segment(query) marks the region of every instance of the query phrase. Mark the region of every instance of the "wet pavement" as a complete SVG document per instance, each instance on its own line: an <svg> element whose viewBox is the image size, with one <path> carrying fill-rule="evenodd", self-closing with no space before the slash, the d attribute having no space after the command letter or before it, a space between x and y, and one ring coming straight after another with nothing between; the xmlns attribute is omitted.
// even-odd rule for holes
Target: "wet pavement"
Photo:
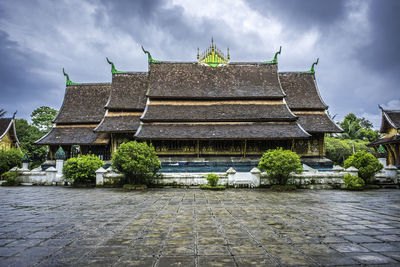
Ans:
<svg viewBox="0 0 400 267"><path fill-rule="evenodd" d="M233 189L215 192L192 189L151 189L143 191L125 192L119 189L78 189L62 187L22 187L10 188L0 187L0 266L235 266L340 265L400 265L400 190L393 189L358 192L336 191L316 191L304 190L286 193L277 193L262 189Z"/></svg>

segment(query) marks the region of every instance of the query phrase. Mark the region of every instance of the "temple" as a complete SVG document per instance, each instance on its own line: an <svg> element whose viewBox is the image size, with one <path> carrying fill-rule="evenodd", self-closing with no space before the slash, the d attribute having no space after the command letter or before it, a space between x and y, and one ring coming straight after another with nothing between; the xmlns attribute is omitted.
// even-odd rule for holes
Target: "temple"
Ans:
<svg viewBox="0 0 400 267"><path fill-rule="evenodd" d="M378 140L369 144L368 145L380 151L387 151L386 165L394 165L400 168L400 110L386 110L379 106L382 112L382 118L380 130L381 133L385 134L385 136Z"/></svg>
<svg viewBox="0 0 400 267"><path fill-rule="evenodd" d="M311 70L303 72L278 72L278 60L279 50L271 61L255 62L230 62L229 48L226 54L217 48L212 39L211 46L202 53L197 52L197 62L171 62L155 60L148 51L142 48L148 57L148 72L127 72L116 70L114 63L107 58L107 62L111 65L112 83L90 84L79 84L71 82L67 74L67 86L63 104L55 120L55 126L47 135L37 141L37 144L50 146L49 158L53 158L58 147L62 146L68 156L90 153L98 155L107 161L121 143L133 140L139 140L152 143L162 162L165 170L178 167L185 171L216 170L231 166L249 168L257 164L260 156L268 149L279 147L296 151L309 165L332 166L331 162L325 158L324 134L341 132L340 128L332 121L327 113L328 106L323 102L316 84L314 67L318 61L313 64Z"/></svg>

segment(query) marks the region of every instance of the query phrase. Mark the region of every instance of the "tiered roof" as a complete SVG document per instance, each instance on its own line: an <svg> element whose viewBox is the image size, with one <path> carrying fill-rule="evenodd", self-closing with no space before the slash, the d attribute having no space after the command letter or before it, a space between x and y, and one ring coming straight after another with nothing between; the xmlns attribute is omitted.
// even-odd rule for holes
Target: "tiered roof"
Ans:
<svg viewBox="0 0 400 267"><path fill-rule="evenodd" d="M37 144L46 145L70 145L81 144L100 145L107 144L110 136L93 132L93 130L102 119L105 112L104 107L108 99L111 88L111 83L89 83L87 84L79 84L67 85L62 106L58 114L54 120L56 124L50 132L36 142Z"/></svg>
<svg viewBox="0 0 400 267"><path fill-rule="evenodd" d="M161 62L163 63L150 63L148 99L147 107L141 119L142 124L135 136L141 139L283 139L306 138L310 136L296 122L297 118L290 110L283 99L285 95L279 83L277 65L273 63L232 63L219 67L213 67L195 62L191 63Z"/></svg>
<svg viewBox="0 0 400 267"><path fill-rule="evenodd" d="M333 133L342 132L342 129L333 122L327 112L328 107L324 102L321 97L315 80L315 76L313 72L279 72L279 77L283 90L286 94L286 100L290 109L295 115L299 117L298 123L309 133Z"/></svg>
<svg viewBox="0 0 400 267"><path fill-rule="evenodd" d="M382 119L380 131L382 133L386 133L391 129L399 130L400 128L400 110L386 110L379 106L382 111Z"/></svg>

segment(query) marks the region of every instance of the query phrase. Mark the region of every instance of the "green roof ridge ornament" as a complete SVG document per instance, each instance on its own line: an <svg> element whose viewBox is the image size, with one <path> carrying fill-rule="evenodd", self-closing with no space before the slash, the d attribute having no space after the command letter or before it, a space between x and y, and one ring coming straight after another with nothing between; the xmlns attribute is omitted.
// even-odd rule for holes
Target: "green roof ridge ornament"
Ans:
<svg viewBox="0 0 400 267"><path fill-rule="evenodd" d="M79 83L76 83L72 82L69 78L69 76L65 71L63 67L63 73L66 78L66 83L67 87L69 85L79 85Z"/></svg>
<svg viewBox="0 0 400 267"><path fill-rule="evenodd" d="M107 62L111 65L111 70L112 74L125 73L124 71L118 71L115 67L114 63L109 60L107 56L106 58Z"/></svg>
<svg viewBox="0 0 400 267"><path fill-rule="evenodd" d="M30 162L29 157L27 153L25 153L22 159L22 162L25 163L29 163Z"/></svg>
<svg viewBox="0 0 400 267"><path fill-rule="evenodd" d="M210 47L205 50L200 56L199 51L199 47L197 50L197 60L200 64L204 64L213 67L219 67L224 66L229 63L230 59L229 50L229 48L227 48L227 55L226 55L219 49L214 45L213 40L213 36L211 39L211 43Z"/></svg>
<svg viewBox="0 0 400 267"><path fill-rule="evenodd" d="M153 59L149 51L145 50L143 46L141 46L142 49L144 53L148 55L148 62L151 63L160 63L163 61L155 60Z"/></svg>
<svg viewBox="0 0 400 267"><path fill-rule="evenodd" d="M61 146L60 146L56 153L55 154L54 158L57 160L65 160L66 156L65 152L64 151Z"/></svg>
<svg viewBox="0 0 400 267"><path fill-rule="evenodd" d="M279 51L276 52L274 56L273 60L269 61L265 61L264 63L278 63L278 54L282 54L281 53L282 46L281 45Z"/></svg>
<svg viewBox="0 0 400 267"><path fill-rule="evenodd" d="M315 73L315 65L317 65L319 61L319 58L317 58L317 59L312 65L310 70L304 73L308 73L313 74Z"/></svg>

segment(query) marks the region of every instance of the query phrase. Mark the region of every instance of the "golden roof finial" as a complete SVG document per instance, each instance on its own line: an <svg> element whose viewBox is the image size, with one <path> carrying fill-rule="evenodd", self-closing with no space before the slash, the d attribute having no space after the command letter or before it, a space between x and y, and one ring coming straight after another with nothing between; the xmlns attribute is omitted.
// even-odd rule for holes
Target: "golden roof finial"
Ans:
<svg viewBox="0 0 400 267"><path fill-rule="evenodd" d="M228 62L230 60L229 47L227 47L227 56Z"/></svg>
<svg viewBox="0 0 400 267"><path fill-rule="evenodd" d="M197 60L199 60L199 48L197 48Z"/></svg>
<svg viewBox="0 0 400 267"><path fill-rule="evenodd" d="M213 36L211 39L211 45L207 48L205 50L200 56L199 54L199 50L198 48L197 58L199 63L203 63L213 67L219 66L222 64L227 64L230 58L229 53L229 47L228 49L228 53L227 58L221 50L217 48L213 41Z"/></svg>

